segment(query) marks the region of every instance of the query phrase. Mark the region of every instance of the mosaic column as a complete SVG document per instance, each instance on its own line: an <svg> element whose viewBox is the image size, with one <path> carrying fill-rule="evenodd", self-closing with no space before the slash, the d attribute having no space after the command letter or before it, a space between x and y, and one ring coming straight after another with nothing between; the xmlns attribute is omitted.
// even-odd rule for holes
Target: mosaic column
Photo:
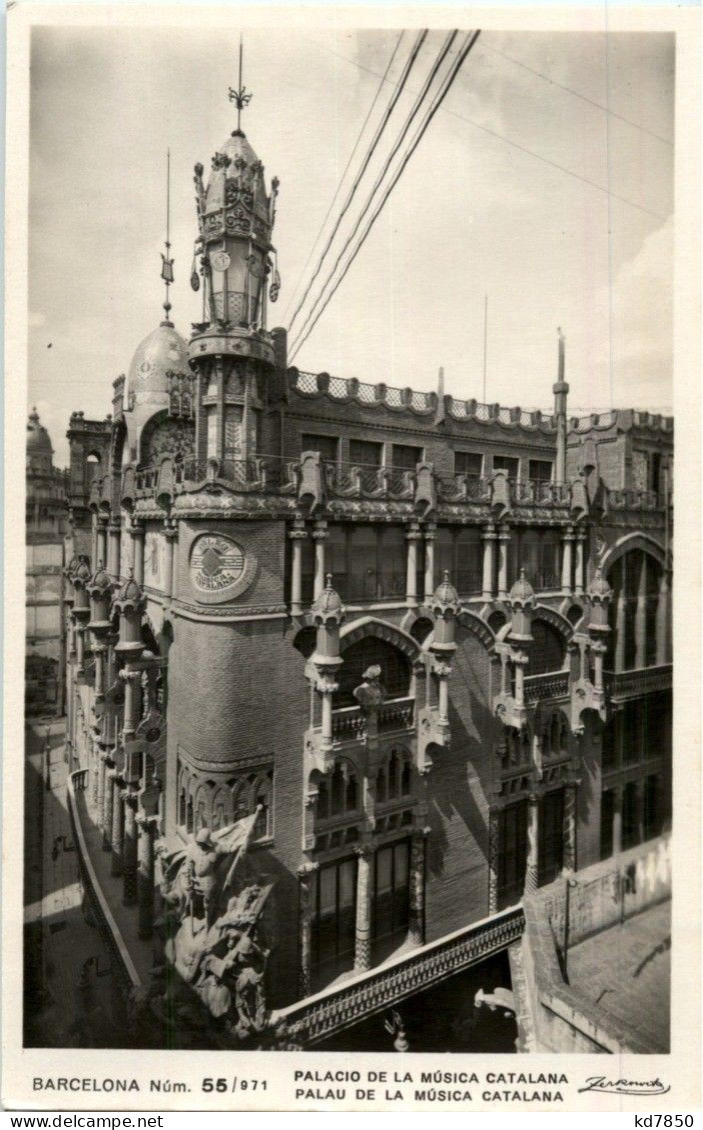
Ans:
<svg viewBox="0 0 703 1130"><path fill-rule="evenodd" d="M103 802L101 810L102 822L102 849L105 851L111 851L112 843L112 831L114 804L114 781L115 775L114 771L106 767L106 771L104 777L104 791Z"/></svg>
<svg viewBox="0 0 703 1130"><path fill-rule="evenodd" d="M612 839L613 855L617 855L621 853L622 849L622 792L620 787L615 787L613 791L613 808Z"/></svg>
<svg viewBox="0 0 703 1130"><path fill-rule="evenodd" d="M500 809L492 808L489 812L488 841L489 887L488 900L489 904L488 909L489 915L496 914L498 910L499 847Z"/></svg>
<svg viewBox="0 0 703 1130"><path fill-rule="evenodd" d="M291 576L291 615L296 616L301 615L303 610L302 597L302 564L303 542L307 537L307 533L304 522L300 519L295 521L289 535L292 545Z"/></svg>
<svg viewBox="0 0 703 1130"><path fill-rule="evenodd" d="M299 932L299 969L298 984L299 998L304 998L310 995L312 988L312 925L314 909L313 904L313 890L314 878L319 866L315 863L307 863L298 868L299 894L298 926Z"/></svg>
<svg viewBox="0 0 703 1130"><path fill-rule="evenodd" d="M493 524L489 524L482 530L483 546L483 569L482 592L482 599L487 602L492 601L493 596L494 549L496 537L495 529Z"/></svg>
<svg viewBox="0 0 703 1130"><path fill-rule="evenodd" d="M154 867L155 859L154 855L155 817L140 814L135 818L138 830L138 861L137 884L138 906L138 929L139 937L146 939L152 937L154 921Z"/></svg>
<svg viewBox="0 0 703 1130"><path fill-rule="evenodd" d="M119 876L123 874L124 851L124 805L121 784L115 773L113 780L113 807L111 844L112 848L111 871L112 876Z"/></svg>
<svg viewBox="0 0 703 1130"><path fill-rule="evenodd" d="M123 805L124 817L123 875L123 905L135 905L137 901L137 836L136 813L136 798L132 790L124 790L124 801Z"/></svg>
<svg viewBox="0 0 703 1130"><path fill-rule="evenodd" d="M425 603L429 601L434 593L435 583L435 550L436 526L432 523L428 523L425 527L424 535L425 539L425 563L424 586L424 597Z"/></svg>
<svg viewBox="0 0 703 1130"><path fill-rule="evenodd" d="M93 511L91 517L91 562L93 569L97 569L98 557L98 517L97 512Z"/></svg>
<svg viewBox="0 0 703 1130"><path fill-rule="evenodd" d="M422 831L415 831L411 837L410 852L409 891L409 920L407 941L417 946L424 944L425 936L425 836Z"/></svg>
<svg viewBox="0 0 703 1130"><path fill-rule="evenodd" d="M499 529L498 538L498 600L506 600L508 595L508 544L510 540L510 531L507 525L501 525Z"/></svg>
<svg viewBox="0 0 703 1130"><path fill-rule="evenodd" d="M528 799L527 834L527 854L525 878L525 895L530 894L537 890L538 884L538 811L538 798L536 794L531 794Z"/></svg>
<svg viewBox="0 0 703 1130"><path fill-rule="evenodd" d="M109 541L108 547L107 566L107 571L112 580L118 580L120 567L120 554L121 524L119 518L110 520L108 535Z"/></svg>
<svg viewBox="0 0 703 1130"><path fill-rule="evenodd" d="M325 543L328 537L327 521L320 519L315 522L315 528L312 534L315 545L314 599L317 599L323 593L325 586Z"/></svg>
<svg viewBox="0 0 703 1130"><path fill-rule="evenodd" d="M97 559L95 565L96 569L100 562L105 563L107 559L108 519L106 515L98 515L97 520L97 544L96 555Z"/></svg>
<svg viewBox="0 0 703 1130"><path fill-rule="evenodd" d="M644 552L641 556L635 617L635 668L640 669L646 667L646 654L647 634L646 630L647 596L647 583L648 561L647 556Z"/></svg>
<svg viewBox="0 0 703 1130"><path fill-rule="evenodd" d="M369 845L363 845L356 848L357 860L357 891L354 970L358 973L368 970L371 965L371 928L372 906L372 873L374 858L374 849Z"/></svg>
<svg viewBox="0 0 703 1130"><path fill-rule="evenodd" d="M562 573L562 583L561 587L564 594L571 594L572 590L572 558L573 546L575 538L573 528L568 526L563 536Z"/></svg>
<svg viewBox="0 0 703 1130"><path fill-rule="evenodd" d="M576 871L576 827L577 793L578 782L573 782L566 785L564 789L563 843L563 871L569 873Z"/></svg>
<svg viewBox="0 0 703 1130"><path fill-rule="evenodd" d="M132 551L133 573L134 579L138 585L142 585L144 578L144 552L145 532L144 525L140 522L133 520L130 528L130 532L132 539Z"/></svg>
<svg viewBox="0 0 703 1130"><path fill-rule="evenodd" d="M669 610L670 600L668 575L665 569L661 574L659 586L656 619L656 664L660 666L666 664L669 660Z"/></svg>
<svg viewBox="0 0 703 1130"><path fill-rule="evenodd" d="M410 607L414 607L418 604L417 597L417 558L418 544L422 537L419 527L416 523L412 523L406 535L407 549L406 588L406 604Z"/></svg>

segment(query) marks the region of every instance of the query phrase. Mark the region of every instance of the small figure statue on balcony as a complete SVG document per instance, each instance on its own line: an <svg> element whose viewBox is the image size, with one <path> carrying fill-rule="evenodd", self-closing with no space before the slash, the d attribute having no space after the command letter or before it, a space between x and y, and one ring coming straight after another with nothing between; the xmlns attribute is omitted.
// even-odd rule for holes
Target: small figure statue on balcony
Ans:
<svg viewBox="0 0 703 1130"><path fill-rule="evenodd" d="M378 710L383 704L386 697L386 689L380 682L381 666L373 664L362 675L363 681L353 692L354 697L363 709Z"/></svg>

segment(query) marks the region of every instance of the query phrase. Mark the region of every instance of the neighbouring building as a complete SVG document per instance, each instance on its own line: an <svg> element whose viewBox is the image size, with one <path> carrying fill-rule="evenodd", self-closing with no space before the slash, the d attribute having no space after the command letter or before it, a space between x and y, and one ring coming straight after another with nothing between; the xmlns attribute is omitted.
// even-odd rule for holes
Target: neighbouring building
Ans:
<svg viewBox="0 0 703 1130"><path fill-rule="evenodd" d="M672 655L671 626L673 421L628 407L588 417L569 417L562 338L551 415L397 387L288 368L285 330L266 326L279 285L271 241L278 181L267 187L262 164L239 129L216 151L207 183L202 165L194 167L204 318L183 338L166 314L137 348L126 375L115 380L111 417L98 422L71 416L69 502L74 544L69 569L68 739L85 820L97 827L144 944L163 948L205 1003L225 965L193 968L164 933L163 885L183 848L193 870L179 914L191 913L189 943L213 919L207 885L192 879L223 829L248 817L249 892L270 891L259 969L268 1008L278 1009L471 925L495 917L565 870L579 870L661 834L671 820Z"/></svg>
<svg viewBox="0 0 703 1130"><path fill-rule="evenodd" d="M29 713L62 712L65 680L64 660L65 636L64 629L64 548L67 529L66 494L66 474L53 466L53 450L48 431L41 425L38 412L34 408L27 421L26 478L26 637L25 682L26 708Z"/></svg>

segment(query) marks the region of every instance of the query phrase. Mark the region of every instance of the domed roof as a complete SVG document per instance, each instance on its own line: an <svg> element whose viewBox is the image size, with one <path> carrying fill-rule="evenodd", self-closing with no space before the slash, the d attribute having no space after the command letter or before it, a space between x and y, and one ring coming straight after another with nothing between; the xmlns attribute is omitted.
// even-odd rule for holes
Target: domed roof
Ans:
<svg viewBox="0 0 703 1130"><path fill-rule="evenodd" d="M102 562L99 562L97 570L91 578L89 584L91 589L97 590L101 592L107 592L111 587L111 581L109 576L105 570Z"/></svg>
<svg viewBox="0 0 703 1130"><path fill-rule="evenodd" d="M133 571L130 569L128 578L118 592L116 599L119 603L124 603L139 604L143 598L143 593L140 586L133 576Z"/></svg>
<svg viewBox="0 0 703 1130"><path fill-rule="evenodd" d="M91 571L87 559L83 556L73 574L74 585L77 581L81 585L85 586L89 583L91 576Z"/></svg>
<svg viewBox="0 0 703 1130"><path fill-rule="evenodd" d="M535 595L532 587L526 577L524 568L521 568L519 578L513 585L510 591L509 598L512 603L520 603L525 604L534 600Z"/></svg>
<svg viewBox="0 0 703 1130"><path fill-rule="evenodd" d="M340 596L332 586L332 574L328 573L326 579L326 585L324 589L311 605L312 612L326 616L332 614L343 613L344 610Z"/></svg>
<svg viewBox="0 0 703 1130"><path fill-rule="evenodd" d="M236 129L224 142L212 159L212 167L206 193L206 213L226 207L236 207L241 204L250 209L268 226L269 210L264 178L264 168L244 133Z"/></svg>
<svg viewBox="0 0 703 1130"><path fill-rule="evenodd" d="M259 159L245 134L240 130L235 130L228 137L220 148L219 152L229 157L233 164L240 157L250 166L258 163Z"/></svg>
<svg viewBox="0 0 703 1130"><path fill-rule="evenodd" d="M433 603L448 605L459 605L459 597L456 589L452 584L450 580L449 571L445 569L442 580L437 587L433 595Z"/></svg>
<svg viewBox="0 0 703 1130"><path fill-rule="evenodd" d="M41 424L36 408L34 408L28 419L27 428L27 449L28 453L53 455L53 450L50 438L47 430Z"/></svg>
<svg viewBox="0 0 703 1130"><path fill-rule="evenodd" d="M166 404L168 400L168 379L166 374L169 370L189 373L188 358L188 348L184 340L169 322L164 321L139 344L130 365L127 384L128 407L132 408L134 404L147 403L155 403Z"/></svg>

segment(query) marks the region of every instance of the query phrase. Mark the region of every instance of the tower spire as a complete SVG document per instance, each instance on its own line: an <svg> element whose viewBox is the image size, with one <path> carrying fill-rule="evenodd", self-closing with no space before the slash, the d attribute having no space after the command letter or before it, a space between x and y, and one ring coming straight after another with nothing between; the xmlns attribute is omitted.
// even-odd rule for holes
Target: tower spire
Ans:
<svg viewBox="0 0 703 1130"><path fill-rule="evenodd" d="M243 63L243 49L242 36L240 33L239 54L238 88L236 90L229 86L228 99L236 104L237 110L237 127L236 134L241 134L241 112L248 104L252 97L252 93L248 93L242 81Z"/></svg>
<svg viewBox="0 0 703 1130"><path fill-rule="evenodd" d="M166 253L162 255L162 265L161 276L165 283L165 299L163 306L165 313L164 325L171 326L170 316L171 306L169 295L169 288L174 280L173 266L174 260L170 255L170 148L167 153L166 198L166 236L165 243Z"/></svg>

